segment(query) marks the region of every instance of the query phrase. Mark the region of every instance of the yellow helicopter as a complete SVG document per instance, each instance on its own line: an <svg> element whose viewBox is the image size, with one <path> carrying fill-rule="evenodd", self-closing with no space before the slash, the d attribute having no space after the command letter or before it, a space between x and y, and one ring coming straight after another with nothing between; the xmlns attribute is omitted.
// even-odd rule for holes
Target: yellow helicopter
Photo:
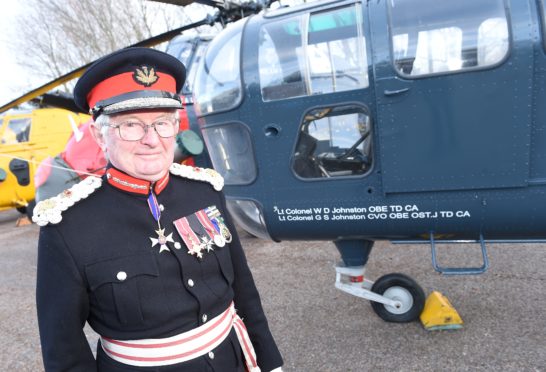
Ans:
<svg viewBox="0 0 546 372"><path fill-rule="evenodd" d="M31 214L34 205L35 189L33 180L37 168L41 161L50 156L54 156L63 150L72 133L76 138L80 135L79 126L90 118L89 115L81 114L58 108L43 108L25 112L11 112L0 117L0 211L17 207L18 212ZM57 124L51 127L52 122Z"/></svg>

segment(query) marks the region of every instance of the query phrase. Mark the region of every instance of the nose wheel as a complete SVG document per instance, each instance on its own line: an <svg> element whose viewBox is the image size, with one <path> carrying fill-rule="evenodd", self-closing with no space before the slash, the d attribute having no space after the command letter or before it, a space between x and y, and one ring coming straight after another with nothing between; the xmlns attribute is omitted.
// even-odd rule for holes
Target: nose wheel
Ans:
<svg viewBox="0 0 546 372"><path fill-rule="evenodd" d="M418 319L424 307L425 301L425 294L421 287L412 279L404 274L397 273L393 273L382 276L372 286L371 291L393 301L389 304L371 301L371 305L373 309L379 317L386 321L399 323L406 322L410 322Z"/></svg>

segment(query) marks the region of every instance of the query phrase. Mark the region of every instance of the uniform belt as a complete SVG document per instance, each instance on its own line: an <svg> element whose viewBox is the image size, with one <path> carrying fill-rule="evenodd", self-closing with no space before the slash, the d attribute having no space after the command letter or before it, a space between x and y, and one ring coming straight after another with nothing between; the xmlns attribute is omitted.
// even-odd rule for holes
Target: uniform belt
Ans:
<svg viewBox="0 0 546 372"><path fill-rule="evenodd" d="M158 339L124 340L115 340L101 336L101 345L107 355L118 362L129 365L147 367L171 365L184 362L207 354L223 342L234 327L245 358L247 369L251 372L260 372L260 368L257 366L256 355L245 326L242 320L237 314L233 302L228 309L205 324L189 331L171 337Z"/></svg>

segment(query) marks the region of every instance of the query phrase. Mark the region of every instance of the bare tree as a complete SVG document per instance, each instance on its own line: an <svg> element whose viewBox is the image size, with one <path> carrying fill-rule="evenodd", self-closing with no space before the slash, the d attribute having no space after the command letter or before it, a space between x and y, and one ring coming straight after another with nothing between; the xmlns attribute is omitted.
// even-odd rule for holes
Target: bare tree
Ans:
<svg viewBox="0 0 546 372"><path fill-rule="evenodd" d="M203 8L192 6L194 10L188 11L183 7L142 0L27 0L28 4L26 13L18 20L17 35L12 40L12 48L19 64L35 77L53 79L111 52L166 31L198 20L204 17L207 11Z"/></svg>

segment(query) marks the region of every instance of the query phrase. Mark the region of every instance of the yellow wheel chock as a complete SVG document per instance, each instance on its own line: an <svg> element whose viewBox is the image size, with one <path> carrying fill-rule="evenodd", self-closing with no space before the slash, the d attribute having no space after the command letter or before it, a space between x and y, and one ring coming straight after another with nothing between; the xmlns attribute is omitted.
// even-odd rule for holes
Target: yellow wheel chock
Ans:
<svg viewBox="0 0 546 372"><path fill-rule="evenodd" d="M440 330L450 330L462 328L463 322L458 313L446 297L437 291L433 291L426 300L424 308L420 316L420 319L425 329L429 331Z"/></svg>

